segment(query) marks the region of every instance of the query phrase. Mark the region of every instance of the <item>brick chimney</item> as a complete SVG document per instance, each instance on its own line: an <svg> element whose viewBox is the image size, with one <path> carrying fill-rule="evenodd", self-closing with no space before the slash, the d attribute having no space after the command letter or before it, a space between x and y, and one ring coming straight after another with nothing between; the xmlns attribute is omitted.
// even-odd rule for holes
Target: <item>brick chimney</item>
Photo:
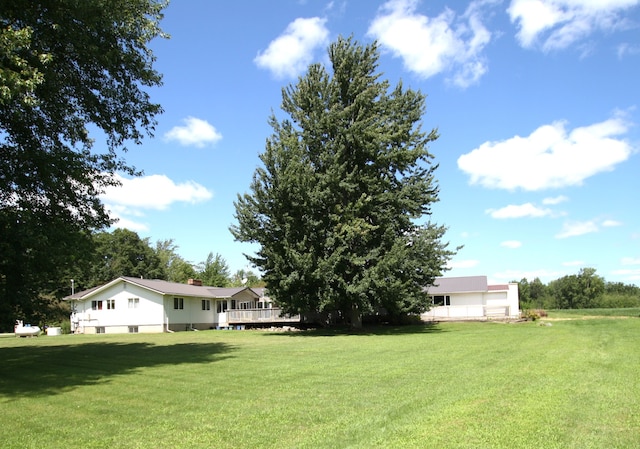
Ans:
<svg viewBox="0 0 640 449"><path fill-rule="evenodd" d="M202 286L202 280L198 279L188 279L188 285L198 286Z"/></svg>

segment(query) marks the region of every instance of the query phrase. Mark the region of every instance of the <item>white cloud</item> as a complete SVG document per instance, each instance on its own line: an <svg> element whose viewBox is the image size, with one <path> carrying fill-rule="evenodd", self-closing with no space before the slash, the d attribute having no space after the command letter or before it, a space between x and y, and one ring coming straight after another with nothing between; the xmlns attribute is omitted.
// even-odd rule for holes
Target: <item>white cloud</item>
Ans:
<svg viewBox="0 0 640 449"><path fill-rule="evenodd" d="M619 59L626 57L627 55L631 56L635 55L640 54L640 45L636 44L622 43L617 46L616 52Z"/></svg>
<svg viewBox="0 0 640 449"><path fill-rule="evenodd" d="M479 263L479 261L470 259L468 260L450 260L447 264L447 269L457 269L472 268L476 267Z"/></svg>
<svg viewBox="0 0 640 449"><path fill-rule="evenodd" d="M325 25L326 19L315 17L312 18L298 18L289 24L284 33L271 42L265 52L260 52L254 60L258 67L270 70L277 78L295 77L305 70L312 61L316 48L327 46L329 32Z"/></svg>
<svg viewBox="0 0 640 449"><path fill-rule="evenodd" d="M556 197L551 197L543 199L542 203L546 205L555 205L568 201L569 198L565 196L561 195Z"/></svg>
<svg viewBox="0 0 640 449"><path fill-rule="evenodd" d="M491 215L492 218L501 219L532 217L541 217L551 215L552 211L549 209L543 209L536 206L531 203L527 203L520 205L509 205L499 209L487 209L485 212Z"/></svg>
<svg viewBox="0 0 640 449"><path fill-rule="evenodd" d="M640 281L640 268L635 268L637 269L624 269L614 270L613 269L612 274L618 276L623 276L625 280L633 282L638 281Z"/></svg>
<svg viewBox="0 0 640 449"><path fill-rule="evenodd" d="M540 127L526 137L516 136L503 141L487 142L458 158L458 167L470 176L470 183L490 188L514 189L518 188L531 191L569 186L580 185L587 178L600 172L613 170L616 164L623 162L631 155L632 149L626 141L615 137L627 133L628 125L622 117L617 116L606 121L583 127L579 127L567 132L564 122L558 122Z"/></svg>
<svg viewBox="0 0 640 449"><path fill-rule="evenodd" d="M517 23L518 31L516 36L520 44L526 48L534 47L541 41L541 48L545 51L563 49L587 37L598 30L609 32L618 28L626 26L626 11L638 5L640 0L513 0L507 10L512 23Z"/></svg>
<svg viewBox="0 0 640 449"><path fill-rule="evenodd" d="M455 13L447 7L439 16L431 17L417 13L418 0L390 0L383 4L368 30L367 34L379 41L382 47L388 49L397 57L401 57L406 68L424 78L428 78L442 72L452 73L449 80L456 85L464 88L476 82L487 70L486 60L482 55L483 48L491 41L491 34L482 23L480 7L484 2L473 1L463 15L457 18Z"/></svg>
<svg viewBox="0 0 640 449"><path fill-rule="evenodd" d="M561 239L571 237L578 236L591 233L598 232L599 228L595 221L578 221L576 222L568 222L564 223L562 231L556 235L556 238Z"/></svg>
<svg viewBox="0 0 640 449"><path fill-rule="evenodd" d="M617 220L595 218L591 220L583 221L570 221L564 223L562 231L556 235L556 238L562 239L563 238L578 236L595 232L599 232L601 227L615 227L620 226L623 224Z"/></svg>
<svg viewBox="0 0 640 449"><path fill-rule="evenodd" d="M131 207L138 209L148 209L163 210L175 202L186 202L192 204L208 200L214 195L203 186L191 181L177 184L165 175L152 175L128 179L121 176L115 175L122 185L117 187L108 187L102 197L104 202L117 205Z"/></svg>
<svg viewBox="0 0 640 449"><path fill-rule="evenodd" d="M621 226L622 224L621 222L614 220L612 220L608 219L610 220L605 220L602 222L602 226L605 227L614 227Z"/></svg>
<svg viewBox="0 0 640 449"><path fill-rule="evenodd" d="M519 241L513 240L507 240L509 241L504 241L500 243L500 246L512 249L516 249L521 247L522 245L523 244Z"/></svg>
<svg viewBox="0 0 640 449"><path fill-rule="evenodd" d="M193 145L197 147L203 147L207 144L213 144L222 139L222 135L210 124L207 121L193 117L188 117L184 120L185 126L175 126L164 135L165 139L170 141L174 140L185 146Z"/></svg>
<svg viewBox="0 0 640 449"><path fill-rule="evenodd" d="M145 232L149 231L149 227L145 224L137 221L126 218L115 212L111 211L110 215L112 219L113 218L117 219L117 222L113 226L117 228L126 229L136 232Z"/></svg>
<svg viewBox="0 0 640 449"><path fill-rule="evenodd" d="M614 270L611 274L624 277L625 280L633 282L640 281L640 268L621 268L623 269ZM640 258L625 257L620 260L621 265L626 266L635 266L640 265Z"/></svg>
<svg viewBox="0 0 640 449"><path fill-rule="evenodd" d="M203 186L192 181L177 184L165 175L152 175L129 179L115 175L123 185L108 187L101 198L112 217L119 219L117 226L139 231L147 230L147 226L140 222L139 218L144 217L144 210L165 210L172 204L178 202L184 202L193 204L209 200L214 194Z"/></svg>

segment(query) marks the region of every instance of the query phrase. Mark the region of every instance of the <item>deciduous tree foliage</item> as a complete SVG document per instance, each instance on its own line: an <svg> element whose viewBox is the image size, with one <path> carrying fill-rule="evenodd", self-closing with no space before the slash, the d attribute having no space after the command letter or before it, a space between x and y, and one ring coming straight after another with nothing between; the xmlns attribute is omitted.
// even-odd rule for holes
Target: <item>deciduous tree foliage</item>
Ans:
<svg viewBox="0 0 640 449"><path fill-rule="evenodd" d="M605 291L605 283L604 278L595 274L597 269L591 268L584 268L576 275L568 275L560 278L549 283L549 289L554 297L557 308L564 309L572 309L589 308L594 307L597 301Z"/></svg>
<svg viewBox="0 0 640 449"><path fill-rule="evenodd" d="M91 287L109 282L120 276L129 276L150 279L167 279L167 267L161 257L150 245L148 238L141 239L136 232L125 229L117 229L110 233L104 232L94 235L95 245L95 253L90 278Z"/></svg>
<svg viewBox="0 0 640 449"><path fill-rule="evenodd" d="M188 279L197 277L196 272L192 264L181 257L178 253L178 247L172 239L165 240L156 242L156 246L155 251L166 269L168 281L173 282L186 283Z"/></svg>
<svg viewBox="0 0 640 449"><path fill-rule="evenodd" d="M443 270L447 261L453 254L442 241L445 228L423 220L431 214L430 206L438 200L438 189L434 176L435 165L426 145L438 137L436 130L426 133L420 127L425 108L425 95L399 85L392 89L377 71L379 52L376 44L362 46L351 39L339 38L329 49L330 69L318 64L310 66L305 76L283 90L282 110L288 117L280 120L274 115L269 119L273 131L260 158L264 165L256 170L249 192L239 196L235 204L237 223L230 228L236 239L261 245L256 255L248 257L261 271L270 293L288 313L298 313L330 322L343 321L359 327L363 315L385 310L392 316L423 312L429 305L424 290Z"/></svg>
<svg viewBox="0 0 640 449"><path fill-rule="evenodd" d="M519 280L520 304L522 309L535 308L564 309L603 308L636 307L640 306L640 287L633 284L625 284L621 282L606 282L604 278L596 274L596 268L581 268L578 274L566 275L551 281L545 286L538 277L530 282L525 278Z"/></svg>
<svg viewBox="0 0 640 449"><path fill-rule="evenodd" d="M198 272L198 276L205 286L226 287L230 284L230 274L228 265L225 259L218 253L214 255L211 251L207 257L206 261L200 264Z"/></svg>
<svg viewBox="0 0 640 449"><path fill-rule="evenodd" d="M231 276L229 284L232 287L264 287L264 282L260 279L261 278L250 270L241 269L238 270Z"/></svg>
<svg viewBox="0 0 640 449"><path fill-rule="evenodd" d="M89 232L104 227L110 220L98 196L105 186L116 184L114 173L120 171L134 173L135 169L127 165L122 156L126 143L139 143L144 134L152 132L160 106L151 102L145 88L160 85L162 76L153 69L154 56L146 45L154 38L162 34L159 24L164 3L154 0L3 0L0 10L0 164L0 325L5 330L15 318L29 318L40 293L59 273L76 251L90 239ZM94 138L100 141L99 149L94 148Z"/></svg>

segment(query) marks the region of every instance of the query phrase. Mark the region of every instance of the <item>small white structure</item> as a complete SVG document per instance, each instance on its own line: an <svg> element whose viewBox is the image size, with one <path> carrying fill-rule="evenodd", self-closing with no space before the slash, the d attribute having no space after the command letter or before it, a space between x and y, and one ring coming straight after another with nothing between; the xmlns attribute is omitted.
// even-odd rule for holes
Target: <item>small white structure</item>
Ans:
<svg viewBox="0 0 640 449"><path fill-rule="evenodd" d="M432 300L432 306L430 310L421 315L423 319L429 321L456 320L516 319L520 316L519 305L518 283L513 283L494 285L489 285L486 276L468 276L466 277L445 277L437 278L432 286L428 287L427 291Z"/></svg>
<svg viewBox="0 0 640 449"><path fill-rule="evenodd" d="M14 333L16 337L38 336L42 330L37 326L31 326L30 324L24 325L22 320L17 320L14 329Z"/></svg>
<svg viewBox="0 0 640 449"><path fill-rule="evenodd" d="M270 300L264 296L264 289L254 289L246 287L226 288L203 286L201 281L191 279L187 284L177 283L154 279L143 279L132 277L120 277L106 284L73 294L63 299L71 302L73 312L71 316L71 333L120 333L167 332L235 327L253 323L254 316L263 318L261 322L281 322L279 309L273 308Z"/></svg>
<svg viewBox="0 0 640 449"><path fill-rule="evenodd" d="M47 336L58 336L62 335L62 331L61 327L48 327L47 326L46 331Z"/></svg>

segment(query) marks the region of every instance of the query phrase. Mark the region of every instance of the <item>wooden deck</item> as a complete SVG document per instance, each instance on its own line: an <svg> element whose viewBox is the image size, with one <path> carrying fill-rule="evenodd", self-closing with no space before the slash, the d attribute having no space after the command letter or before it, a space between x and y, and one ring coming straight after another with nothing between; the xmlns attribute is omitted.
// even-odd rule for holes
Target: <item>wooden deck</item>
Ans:
<svg viewBox="0 0 640 449"><path fill-rule="evenodd" d="M230 324L246 324L289 323L300 323L300 315L286 315L282 316L282 309L278 308L267 308L265 309L241 309L227 310L227 322Z"/></svg>

